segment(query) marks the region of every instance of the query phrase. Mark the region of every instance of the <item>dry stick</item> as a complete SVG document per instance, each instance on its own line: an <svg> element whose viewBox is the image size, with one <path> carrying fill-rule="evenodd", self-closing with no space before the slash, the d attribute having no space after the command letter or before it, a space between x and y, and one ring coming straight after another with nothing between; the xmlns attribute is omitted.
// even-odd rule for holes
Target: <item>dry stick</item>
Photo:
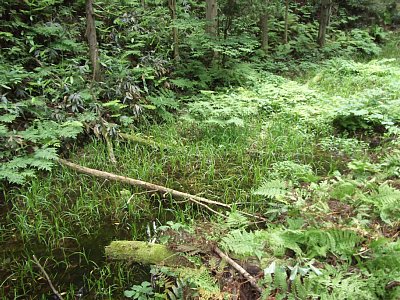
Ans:
<svg viewBox="0 0 400 300"><path fill-rule="evenodd" d="M47 273L36 257L37 256L33 255L33 259L36 265L38 266L45 277L49 285L53 292L60 300L64 300L60 293L56 290L49 277Z"/></svg>
<svg viewBox="0 0 400 300"><path fill-rule="evenodd" d="M228 263L235 269L243 276L244 276L255 289L261 293L263 293L263 289L261 287L257 285L257 282L255 278L251 275L242 267L228 256L224 253L216 246L215 245L214 250L222 259L223 259Z"/></svg>
<svg viewBox="0 0 400 300"><path fill-rule="evenodd" d="M143 188L147 190L155 190L161 193L166 194L171 194L173 197L184 198L194 202L198 201L197 202L205 204L215 205L231 209L231 206L227 204L197 196L175 190L154 184L139 180L106 172L81 166L63 159L58 159L58 162L75 170L79 172L97 177L125 183Z"/></svg>
<svg viewBox="0 0 400 300"><path fill-rule="evenodd" d="M222 217L223 218L225 218L228 217L219 212L213 209L207 205L201 202L197 201L193 199L191 199L191 201L199 205L204 207L214 213Z"/></svg>
<svg viewBox="0 0 400 300"><path fill-rule="evenodd" d="M71 168L79 172L98 177L121 182L140 187L150 191L157 191L164 194L170 194L174 197L187 199L192 202L196 203L221 216L225 217L223 214L219 213L212 209L206 204L214 205L231 209L231 205L223 203L216 201L210 200L206 198L193 195L175 190L154 184L139 180L102 171L81 166L60 158L57 160L62 164ZM260 219L258 220L266 221L266 219L262 217L244 212L240 212L241 214L255 218Z"/></svg>

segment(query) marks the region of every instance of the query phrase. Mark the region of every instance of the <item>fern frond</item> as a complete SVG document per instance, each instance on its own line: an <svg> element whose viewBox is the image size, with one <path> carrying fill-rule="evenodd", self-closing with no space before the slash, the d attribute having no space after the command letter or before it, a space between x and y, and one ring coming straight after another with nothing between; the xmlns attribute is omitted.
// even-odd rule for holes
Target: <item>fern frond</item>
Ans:
<svg viewBox="0 0 400 300"><path fill-rule="evenodd" d="M329 230L313 229L304 232L305 241L304 242L310 256L310 257L317 256L321 256L325 257L328 251L334 254L343 255L349 257L357 251L357 245L362 241L362 237L359 236L356 232L348 230L332 229Z"/></svg>
<svg viewBox="0 0 400 300"><path fill-rule="evenodd" d="M184 268L179 270L179 277L182 279L187 281L200 289L213 293L219 293L220 291L219 287L217 284L216 279L212 277L209 273L208 269L204 267L198 268L200 269Z"/></svg>
<svg viewBox="0 0 400 300"><path fill-rule="evenodd" d="M400 191L391 187L386 184L382 184L384 185L379 186L378 190L370 195L372 196L366 198L366 201L373 204L378 211L382 220L388 224L392 224L392 221L399 220L400 214Z"/></svg>
<svg viewBox="0 0 400 300"><path fill-rule="evenodd" d="M273 199L275 199L286 195L288 191L288 186L286 182L281 180L270 180L272 181L265 180L259 188L252 193L255 195L259 195L267 197Z"/></svg>
<svg viewBox="0 0 400 300"><path fill-rule="evenodd" d="M257 235L253 232L248 232L244 230L238 229L230 232L222 238L221 245L223 249L240 256L243 257L253 256L257 254L264 249L264 240L257 238Z"/></svg>

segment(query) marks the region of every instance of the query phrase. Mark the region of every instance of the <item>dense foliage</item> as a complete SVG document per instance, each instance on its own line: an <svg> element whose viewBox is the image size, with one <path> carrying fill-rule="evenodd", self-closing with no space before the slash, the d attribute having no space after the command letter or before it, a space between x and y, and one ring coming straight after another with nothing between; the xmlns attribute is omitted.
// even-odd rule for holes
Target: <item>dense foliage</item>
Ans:
<svg viewBox="0 0 400 300"><path fill-rule="evenodd" d="M197 1L189 0L3 0L0 6L0 191L0 297L45 299L50 292L42 274L32 259L32 253L40 256L56 285L68 299L94 298L115 299L126 297L136 299L225 299L239 293L241 297L269 299L398 299L400 295L400 246L398 239L400 212L400 145L398 141L400 119L399 92L400 76L399 37L395 32L400 22L399 3L391 0L334 1L328 0L218 0ZM104 261L103 246L113 239L147 239L172 246L190 245L187 256L198 269L154 267L150 270ZM214 211L186 202L172 202L168 195L151 195L135 188L90 179L65 168L53 168L59 157L69 157L80 164L159 184L234 205L233 211ZM254 261L260 271L255 276L263 290L261 295L203 245L216 245L239 262ZM90 18L94 18L96 41L90 28ZM252 215L265 219L253 223Z"/></svg>
<svg viewBox="0 0 400 300"><path fill-rule="evenodd" d="M3 163L0 169L0 179L19 184L35 174L34 169L48 170L60 146L83 131L108 139L115 138L120 130L141 124L147 119L171 119L170 112L177 109L184 101L183 94L240 84L245 80L241 69L236 67L237 63L247 61L269 70L293 71L310 67L312 63L324 57L358 53L375 54L380 50L373 42L385 40L386 35L383 27L394 26L399 19L395 2L370 1L338 2L333 5L327 43L323 49L317 47L316 38L318 27L319 5L316 1L289 1L287 7L281 1L255 2L225 0L218 2L218 22L214 35L206 34L205 4L194 1L179 1L171 8L172 2L160 1L96 1L94 5L101 69L101 80L93 83L85 30L85 1L65 1L57 0L16 2L7 0L0 5L0 43L1 47L0 66L0 140L0 159ZM260 49L259 11L268 15L267 45ZM368 16L368 29L359 28ZM174 40L170 30L177 30L178 39ZM293 59L303 60L304 64L292 63Z"/></svg>

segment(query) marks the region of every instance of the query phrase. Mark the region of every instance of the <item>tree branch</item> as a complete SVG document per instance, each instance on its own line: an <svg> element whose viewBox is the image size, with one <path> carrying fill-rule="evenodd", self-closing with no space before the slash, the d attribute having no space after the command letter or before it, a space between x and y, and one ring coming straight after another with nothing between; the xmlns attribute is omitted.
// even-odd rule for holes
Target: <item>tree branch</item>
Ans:
<svg viewBox="0 0 400 300"><path fill-rule="evenodd" d="M187 199L195 203L199 203L213 205L231 209L231 205L215 201L204 198L175 190L166 187L143 181L102 171L81 166L60 158L58 162L63 165L73 169L79 172L101 178L104 178L109 180L121 182L140 187L147 190L155 190L160 193L165 194L169 194L174 197Z"/></svg>
<svg viewBox="0 0 400 300"><path fill-rule="evenodd" d="M228 256L224 253L216 246L215 245L214 250L215 252L230 265L235 269L244 277L245 277L248 281L258 292L263 293L264 290L257 283L256 279L251 275L242 267Z"/></svg>
<svg viewBox="0 0 400 300"><path fill-rule="evenodd" d="M56 290L49 277L43 266L41 265L39 261L36 257L37 256L33 255L33 259L35 263L39 268L46 279L50 287L53 292L60 300L64 300L60 293Z"/></svg>

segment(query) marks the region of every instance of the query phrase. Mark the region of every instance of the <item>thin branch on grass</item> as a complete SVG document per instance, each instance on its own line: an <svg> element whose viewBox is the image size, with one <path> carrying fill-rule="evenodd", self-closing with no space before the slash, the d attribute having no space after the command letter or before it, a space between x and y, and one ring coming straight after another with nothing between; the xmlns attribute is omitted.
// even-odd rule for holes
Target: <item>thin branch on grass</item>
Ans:
<svg viewBox="0 0 400 300"><path fill-rule="evenodd" d="M229 209L233 209L231 205L212 200L202 197L186 193L171 189L166 187L143 181L102 171L81 166L60 158L58 161L61 164L69 167L79 172L93 176L110 180L126 183L131 185L140 187L148 191L153 192L155 191L164 195L170 194L172 197L185 199L202 206L206 208L216 214L225 218L226 217L222 214L209 207L209 205L214 205L222 207ZM261 220L266 222L266 219L262 217L248 213L244 212L240 212L241 214Z"/></svg>
<svg viewBox="0 0 400 300"><path fill-rule="evenodd" d="M194 202L196 201L205 204L214 205L231 209L231 205L211 200L201 197L182 192L147 182L123 176L118 175L111 173L85 167L76 164L63 159L58 159L58 162L63 165L82 173L97 177L120 182L126 183L132 185L137 186L150 191L155 190L160 193L165 194L169 194L174 197L180 198L187 199Z"/></svg>
<svg viewBox="0 0 400 300"><path fill-rule="evenodd" d="M33 255L33 259L35 263L39 268L46 279L50 287L53 292L60 300L64 300L60 293L56 290L43 266L41 265L39 261L36 257L37 256Z"/></svg>
<svg viewBox="0 0 400 300"><path fill-rule="evenodd" d="M224 260L235 269L244 277L246 278L251 285L253 287L258 291L263 294L263 288L260 287L257 283L256 279L251 275L241 266L224 253L216 246L214 248L214 252L215 252Z"/></svg>
<svg viewBox="0 0 400 300"><path fill-rule="evenodd" d="M219 212L213 209L207 205L201 202L197 201L193 199L191 199L191 201L199 205L204 207L215 214L216 214L222 217L222 218L226 218L226 216Z"/></svg>

